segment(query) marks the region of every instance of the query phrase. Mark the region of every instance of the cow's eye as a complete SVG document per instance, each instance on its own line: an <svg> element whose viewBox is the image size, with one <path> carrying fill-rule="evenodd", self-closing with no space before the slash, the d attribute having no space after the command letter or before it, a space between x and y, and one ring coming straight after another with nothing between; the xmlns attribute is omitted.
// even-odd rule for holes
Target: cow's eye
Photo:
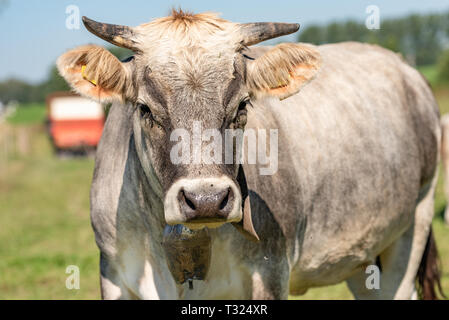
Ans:
<svg viewBox="0 0 449 320"><path fill-rule="evenodd" d="M249 100L245 99L246 100L241 101L238 108L238 112L242 110L246 110L245 109L247 105Z"/></svg>
<svg viewBox="0 0 449 320"><path fill-rule="evenodd" d="M146 121L150 126L152 126L154 121L153 115L150 109L147 105L143 104L138 104L137 106L139 109L140 114L142 119Z"/></svg>
<svg viewBox="0 0 449 320"><path fill-rule="evenodd" d="M151 111L147 105L143 104L138 104L138 107L140 111L142 116L146 116L151 115Z"/></svg>

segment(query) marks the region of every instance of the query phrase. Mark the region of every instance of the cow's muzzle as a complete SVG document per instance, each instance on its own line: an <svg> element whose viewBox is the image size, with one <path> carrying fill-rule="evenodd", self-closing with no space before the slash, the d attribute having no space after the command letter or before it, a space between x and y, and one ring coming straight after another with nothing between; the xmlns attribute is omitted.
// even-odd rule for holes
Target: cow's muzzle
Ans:
<svg viewBox="0 0 449 320"><path fill-rule="evenodd" d="M166 222L171 225L179 224L183 224L193 229L208 227L218 227L224 223L240 221L242 217L241 202L242 200L239 188L230 178L223 176L219 178L207 178L181 179L174 183L168 191L165 198L164 205Z"/></svg>

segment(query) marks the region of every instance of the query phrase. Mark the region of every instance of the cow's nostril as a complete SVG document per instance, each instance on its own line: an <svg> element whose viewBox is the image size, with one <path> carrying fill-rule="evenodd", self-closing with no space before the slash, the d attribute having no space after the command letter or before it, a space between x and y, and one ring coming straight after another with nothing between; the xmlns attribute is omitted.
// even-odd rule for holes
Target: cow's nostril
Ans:
<svg viewBox="0 0 449 320"><path fill-rule="evenodd" d="M219 209L222 210L225 208L228 203L229 199L230 189L228 189L228 191L225 197L220 204L220 205Z"/></svg>
<svg viewBox="0 0 449 320"><path fill-rule="evenodd" d="M196 208L193 202L186 196L184 191L182 191L182 195L184 199L186 204L193 210L196 210Z"/></svg>

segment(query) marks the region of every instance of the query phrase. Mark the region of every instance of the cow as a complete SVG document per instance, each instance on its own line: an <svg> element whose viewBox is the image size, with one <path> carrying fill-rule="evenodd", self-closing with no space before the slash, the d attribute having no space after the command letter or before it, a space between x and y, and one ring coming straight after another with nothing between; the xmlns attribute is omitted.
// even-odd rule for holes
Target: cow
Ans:
<svg viewBox="0 0 449 320"><path fill-rule="evenodd" d="M252 46L266 40L296 32L300 25L293 23L232 23L212 13L194 14L175 9L171 15L134 27L102 23L83 17L84 24L89 31L110 43L133 50L133 56L121 62L105 49L94 45L81 46L63 54L57 61L58 70L77 93L112 105L97 152L91 192L91 219L100 253L101 292L104 299L287 299L289 294L301 295L311 288L346 282L354 297L360 299L394 299L435 298L439 276L431 227L441 137L438 106L424 78L395 53L374 45L351 42L316 46L302 43L283 43L270 47ZM278 145L268 143L268 149L277 149L279 167L270 174L260 174L265 163L238 162L235 143L232 163L196 161L174 163L171 155L178 142L171 137L175 129L192 136L198 123L205 129L214 129L224 136L226 130L277 130ZM203 281L195 281L193 289L176 281L167 266L167 256L161 242L167 225L182 225L194 232L209 230L211 254L209 269ZM379 286L367 286L367 269L379 272ZM200 146L213 142L200 140Z"/></svg>

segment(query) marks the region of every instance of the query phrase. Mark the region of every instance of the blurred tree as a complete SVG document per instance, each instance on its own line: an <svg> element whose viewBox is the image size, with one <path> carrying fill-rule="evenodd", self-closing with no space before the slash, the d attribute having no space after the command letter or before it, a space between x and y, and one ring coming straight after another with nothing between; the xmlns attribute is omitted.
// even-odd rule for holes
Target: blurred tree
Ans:
<svg viewBox="0 0 449 320"><path fill-rule="evenodd" d="M411 64L423 65L432 64L436 62L444 47L449 41L449 12L444 14L412 15L401 18L383 19L379 30L370 30L362 23L354 21L338 22L333 22L327 25L321 26L313 25L303 30L300 34L298 40L301 42L307 42L317 44L341 42L342 41L358 41L378 44L396 52L401 52Z"/></svg>
<svg viewBox="0 0 449 320"><path fill-rule="evenodd" d="M444 30L445 28L446 34L446 36L449 37L449 12L444 16L443 17L443 21L445 21L445 25L446 23Z"/></svg>
<svg viewBox="0 0 449 320"><path fill-rule="evenodd" d="M438 71L438 79L439 81L449 83L449 49L445 51L444 51L442 55L440 56L437 69Z"/></svg>
<svg viewBox="0 0 449 320"><path fill-rule="evenodd" d="M339 42L347 40L350 35L344 31L344 24L336 23L338 22L333 22L326 27L326 33L327 41L330 42Z"/></svg>
<svg viewBox="0 0 449 320"><path fill-rule="evenodd" d="M314 25L311 25L302 32L299 41L302 42L313 43L318 44L322 44L327 42L325 31L322 27Z"/></svg>
<svg viewBox="0 0 449 320"><path fill-rule="evenodd" d="M40 84L39 86L42 92L42 95L45 96L52 92L59 91L66 91L70 90L70 88L67 83L62 77L59 73L56 66L52 66L49 73L48 80Z"/></svg>
<svg viewBox="0 0 449 320"><path fill-rule="evenodd" d="M348 40L351 41L365 41L366 35L366 31L365 33L366 28L364 25L355 21L347 21L347 22L343 24L343 33L349 35ZM344 34L343 37L345 37Z"/></svg>
<svg viewBox="0 0 449 320"><path fill-rule="evenodd" d="M23 81L16 79L9 79L0 83L0 101L3 103L7 103L11 101L16 101L22 103L28 102L31 100L33 93L33 86Z"/></svg>

